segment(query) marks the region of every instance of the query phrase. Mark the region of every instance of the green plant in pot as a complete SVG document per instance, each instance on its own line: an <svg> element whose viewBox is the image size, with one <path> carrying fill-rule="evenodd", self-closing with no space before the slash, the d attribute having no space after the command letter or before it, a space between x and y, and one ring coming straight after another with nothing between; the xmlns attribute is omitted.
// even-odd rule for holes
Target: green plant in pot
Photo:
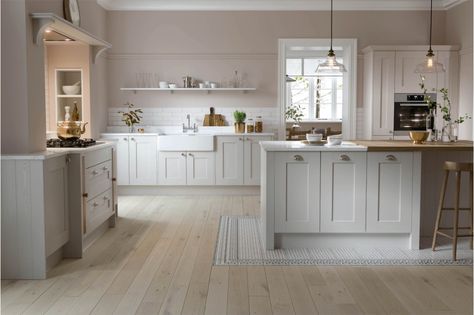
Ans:
<svg viewBox="0 0 474 315"><path fill-rule="evenodd" d="M127 106L129 110L128 112L120 111L118 113L122 114L122 120L129 128L129 132L132 133L134 132L134 125L140 123L142 116L138 115L143 113L141 109L137 108L138 109L132 109L134 108L134 104L127 102L125 105Z"/></svg>
<svg viewBox="0 0 474 315"><path fill-rule="evenodd" d="M235 111L233 114L235 123L234 121L235 132L238 133L244 133L245 131L245 125L246 113L241 111Z"/></svg>

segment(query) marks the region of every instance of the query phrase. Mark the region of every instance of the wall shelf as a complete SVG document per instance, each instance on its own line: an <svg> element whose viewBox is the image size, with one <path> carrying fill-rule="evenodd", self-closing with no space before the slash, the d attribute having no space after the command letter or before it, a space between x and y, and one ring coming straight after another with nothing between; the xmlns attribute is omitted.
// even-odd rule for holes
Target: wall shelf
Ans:
<svg viewBox="0 0 474 315"><path fill-rule="evenodd" d="M209 94L209 93L214 92L220 92L229 91L227 92L235 91L239 91L245 93L250 91L254 91L257 89L255 88L122 88L119 90L124 91L131 91L135 93L135 94L140 91L164 91L172 93L177 92L205 92Z"/></svg>
<svg viewBox="0 0 474 315"><path fill-rule="evenodd" d="M74 94L75 95L57 95L58 98L82 98L82 95L78 95Z"/></svg>
<svg viewBox="0 0 474 315"><path fill-rule="evenodd" d="M74 40L88 44L91 48L92 60L94 64L100 54L107 49L112 47L111 44L91 34L85 30L52 13L32 13L31 16L33 24L33 41L37 46L42 42L44 31L48 28L57 32Z"/></svg>

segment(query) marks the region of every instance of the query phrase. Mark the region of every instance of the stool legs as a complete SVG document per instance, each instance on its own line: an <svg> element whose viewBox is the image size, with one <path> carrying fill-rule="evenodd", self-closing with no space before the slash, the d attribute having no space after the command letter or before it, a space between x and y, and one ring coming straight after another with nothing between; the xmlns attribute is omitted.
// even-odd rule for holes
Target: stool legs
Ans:
<svg viewBox="0 0 474 315"><path fill-rule="evenodd" d="M459 219L459 209L461 182L461 173L460 171L456 171L456 186L455 199L454 214L453 235L453 260L456 260L457 248L458 229Z"/></svg>
<svg viewBox="0 0 474 315"><path fill-rule="evenodd" d="M440 198L437 215L434 232L433 234L432 249L434 252L436 245L437 236L437 232L439 228L440 222L441 220L442 210L444 206L445 195L446 193L447 184L449 176L449 171L446 170L445 173L440 194Z"/></svg>
<svg viewBox="0 0 474 315"><path fill-rule="evenodd" d="M470 233L472 236L473 232L473 219L474 221L473 214L474 210L473 205L473 188L474 190L473 183L473 172L470 172L469 176L470 198L469 202L470 208ZM473 249L473 237L471 237L470 240L470 249Z"/></svg>

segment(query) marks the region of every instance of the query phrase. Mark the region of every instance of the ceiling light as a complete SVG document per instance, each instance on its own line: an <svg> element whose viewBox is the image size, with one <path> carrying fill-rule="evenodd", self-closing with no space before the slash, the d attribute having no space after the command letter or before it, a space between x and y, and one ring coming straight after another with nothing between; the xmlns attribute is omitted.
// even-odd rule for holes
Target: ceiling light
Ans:
<svg viewBox="0 0 474 315"><path fill-rule="evenodd" d="M294 82L297 80L293 78L288 75L286 75L285 80L287 82Z"/></svg>
<svg viewBox="0 0 474 315"><path fill-rule="evenodd" d="M52 32L51 29L46 29L45 32L47 33L51 33Z"/></svg>
<svg viewBox="0 0 474 315"><path fill-rule="evenodd" d="M429 48L424 62L417 65L415 69L415 73L434 73L445 72L445 70L444 65L440 63L435 60L435 56L433 52L431 44L432 40L432 26L433 4L433 0L431 0L430 15L430 23L429 44Z"/></svg>
<svg viewBox="0 0 474 315"><path fill-rule="evenodd" d="M340 74L347 71L342 63L337 62L335 53L333 49L333 0L331 0L331 12L330 41L330 47L326 61L318 65L316 72L318 74Z"/></svg>
<svg viewBox="0 0 474 315"><path fill-rule="evenodd" d="M71 41L71 39L69 38L65 38L65 41Z"/></svg>

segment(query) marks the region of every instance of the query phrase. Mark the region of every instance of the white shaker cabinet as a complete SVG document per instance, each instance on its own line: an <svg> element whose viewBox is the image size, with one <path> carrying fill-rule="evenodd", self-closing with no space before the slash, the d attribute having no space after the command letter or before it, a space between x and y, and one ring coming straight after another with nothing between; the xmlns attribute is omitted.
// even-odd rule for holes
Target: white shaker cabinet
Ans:
<svg viewBox="0 0 474 315"><path fill-rule="evenodd" d="M115 141L117 144L117 181L118 185L157 185L157 158L158 153L157 142L157 136L153 135L143 135L137 134L135 135L103 135L104 140Z"/></svg>
<svg viewBox="0 0 474 315"><path fill-rule="evenodd" d="M186 159L187 162L186 167L186 180L187 185L215 185L215 152L188 152Z"/></svg>
<svg viewBox="0 0 474 315"><path fill-rule="evenodd" d="M141 135L139 136L130 136L129 145L130 185L149 185L156 184L157 178L157 140L156 136Z"/></svg>
<svg viewBox="0 0 474 315"><path fill-rule="evenodd" d="M261 177L260 168L260 159L261 149L259 143L261 141L267 141L271 140L271 137L265 136L246 136L244 143L244 185L260 185L260 175Z"/></svg>
<svg viewBox="0 0 474 315"><path fill-rule="evenodd" d="M365 232L365 220L366 172L366 158L367 156L365 152L323 152L321 155L321 232L343 232L347 233L358 232Z"/></svg>
<svg viewBox="0 0 474 315"><path fill-rule="evenodd" d="M372 105L373 109L372 114L372 135L377 136L392 136L394 125L394 91L395 69L395 52L375 52L373 58L373 77L372 81L373 85L372 95L369 96L372 98Z"/></svg>
<svg viewBox="0 0 474 315"><path fill-rule="evenodd" d="M320 191L320 154L313 152L308 153L302 152L276 152L274 161L275 187L274 197L275 199L275 233L306 233L319 232L319 225L320 205L319 201Z"/></svg>
<svg viewBox="0 0 474 315"><path fill-rule="evenodd" d="M186 185L186 152L163 152L163 151L159 153L158 185Z"/></svg>
<svg viewBox="0 0 474 315"><path fill-rule="evenodd" d="M411 230L413 174L413 152L369 152L367 164L367 232L382 233L409 233Z"/></svg>
<svg viewBox="0 0 474 315"><path fill-rule="evenodd" d="M397 51L395 65L396 63L395 82L395 93L421 93L422 91L419 86L421 80L420 73L415 73L416 65L423 63L426 59L426 51ZM422 74L425 78L425 85L429 91L430 90L437 87L437 74ZM437 52L435 52L435 58L437 58Z"/></svg>
<svg viewBox="0 0 474 315"><path fill-rule="evenodd" d="M244 181L244 135L240 136L221 136L217 137L216 167L216 185L242 185Z"/></svg>

